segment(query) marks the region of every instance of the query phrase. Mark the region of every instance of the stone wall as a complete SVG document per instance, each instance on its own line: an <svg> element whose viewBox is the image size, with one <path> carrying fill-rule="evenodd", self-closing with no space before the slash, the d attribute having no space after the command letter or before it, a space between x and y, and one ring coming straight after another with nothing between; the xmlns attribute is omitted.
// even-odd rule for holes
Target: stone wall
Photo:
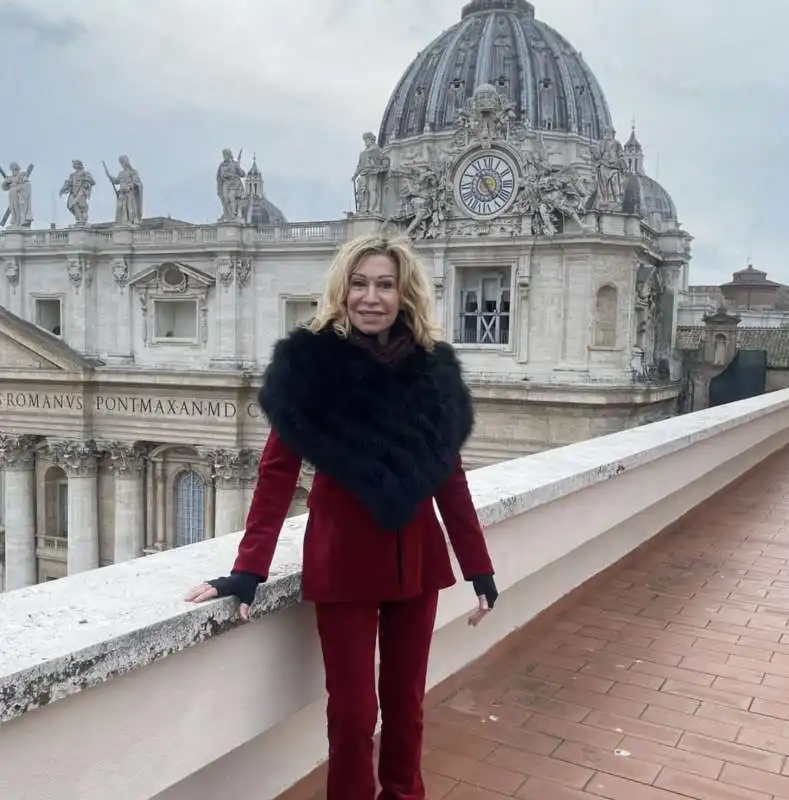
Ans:
<svg viewBox="0 0 789 800"><path fill-rule="evenodd" d="M325 702L320 655L311 606L299 603L300 558L305 518L290 519L283 528L270 580L259 589L251 625L238 625L232 598L197 606L183 603L183 593L198 580L226 572L238 546L239 534L0 596L0 758L3 786L8 797L50 800L213 800L222 787L232 786L236 795L271 799L325 758ZM468 478L496 569L501 598L483 626L471 631L465 621L474 599L464 581L442 593L428 679L431 687L462 668L580 584L604 570L789 443L789 392L783 391L481 469Z"/></svg>

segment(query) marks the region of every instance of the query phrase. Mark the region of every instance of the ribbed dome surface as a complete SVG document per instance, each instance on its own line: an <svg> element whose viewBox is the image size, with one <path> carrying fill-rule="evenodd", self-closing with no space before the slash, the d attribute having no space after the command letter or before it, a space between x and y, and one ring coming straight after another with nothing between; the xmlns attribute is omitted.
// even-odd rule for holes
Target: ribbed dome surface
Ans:
<svg viewBox="0 0 789 800"><path fill-rule="evenodd" d="M463 8L461 21L440 35L418 55L406 71L391 97L383 118L379 134L379 145L427 132L451 129L457 113L480 85L491 84L516 104L517 114L537 128L576 133L598 139L611 124L610 112L599 84L579 53L558 32L534 18L534 7L525 0L474 0Z"/></svg>
<svg viewBox="0 0 789 800"><path fill-rule="evenodd" d="M667 221L676 220L677 214L675 205L670 195L657 181L643 174L634 174L629 176L626 183L622 207L623 212L637 214L646 219L653 214L658 214L660 219Z"/></svg>

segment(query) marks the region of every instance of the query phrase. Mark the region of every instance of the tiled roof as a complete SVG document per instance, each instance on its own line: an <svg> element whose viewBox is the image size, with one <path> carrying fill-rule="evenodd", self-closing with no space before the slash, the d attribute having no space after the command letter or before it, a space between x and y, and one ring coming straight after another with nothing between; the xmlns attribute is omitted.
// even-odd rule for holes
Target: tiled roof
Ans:
<svg viewBox="0 0 789 800"><path fill-rule="evenodd" d="M789 328L769 327L738 327L737 332L737 348L741 350L762 350L767 352L767 368L778 369L789 369ZM678 326L677 331L677 350L696 350L700 348L705 327L699 326Z"/></svg>
<svg viewBox="0 0 789 800"><path fill-rule="evenodd" d="M786 665L773 657L781 652L776 625L784 611L756 604L785 580L782 556L789 544L787 506L775 501L789 493L789 455L784 449L699 509L700 513L653 538L648 549L637 549L590 587L571 593L546 613L511 635L506 648L497 648L432 690L426 699L422 769L428 797L454 800L522 798L526 800L649 800L789 797L789 782L784 765L785 741L776 736L787 729L786 710L772 700L786 683ZM317 800L325 797L326 766L281 795L277 800ZM741 581L745 556L751 577Z"/></svg>

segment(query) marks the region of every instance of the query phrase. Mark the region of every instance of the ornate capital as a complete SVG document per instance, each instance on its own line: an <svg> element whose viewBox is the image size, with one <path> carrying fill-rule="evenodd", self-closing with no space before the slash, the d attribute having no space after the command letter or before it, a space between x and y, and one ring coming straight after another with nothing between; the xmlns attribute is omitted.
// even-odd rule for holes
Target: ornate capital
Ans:
<svg viewBox="0 0 789 800"><path fill-rule="evenodd" d="M217 488L223 489L242 488L251 484L256 476L257 465L255 452L248 449L234 450L218 449L216 450L201 450L202 454L209 459Z"/></svg>
<svg viewBox="0 0 789 800"><path fill-rule="evenodd" d="M116 478L129 479L139 478L143 475L146 453L144 448L138 445L120 442L107 442L100 445L101 450L106 456L109 467Z"/></svg>
<svg viewBox="0 0 789 800"><path fill-rule="evenodd" d="M7 470L24 470L30 468L34 465L36 437L29 435L10 434L0 433L0 468Z"/></svg>
<svg viewBox="0 0 789 800"><path fill-rule="evenodd" d="M235 281L239 288L244 288L248 283L251 275L253 262L251 257L239 257L219 256L214 261L217 279L221 286L227 291Z"/></svg>
<svg viewBox="0 0 789 800"><path fill-rule="evenodd" d="M215 266L217 281L223 286L225 290L228 290L233 280L233 268L232 259L227 256L220 256L215 259Z"/></svg>
<svg viewBox="0 0 789 800"><path fill-rule="evenodd" d="M240 288L244 288L248 284L252 271L253 261L251 257L238 257L234 259L234 269L237 282Z"/></svg>
<svg viewBox="0 0 789 800"><path fill-rule="evenodd" d="M69 477L84 477L95 473L97 465L99 452L95 442L91 440L86 441L64 440L53 440L48 442L49 453L54 463L62 468Z"/></svg>
<svg viewBox="0 0 789 800"><path fill-rule="evenodd" d="M15 291L20 279L20 259L16 258L9 258L4 261L4 270L6 278L13 292Z"/></svg>
<svg viewBox="0 0 789 800"><path fill-rule="evenodd" d="M90 286L92 281L92 264L88 257L81 256L67 258L67 272L69 280L77 293L84 281L86 286Z"/></svg>
<svg viewBox="0 0 789 800"><path fill-rule="evenodd" d="M117 283L122 292L128 282L129 278L129 268L127 260L123 257L116 257L111 263L112 273L116 283Z"/></svg>

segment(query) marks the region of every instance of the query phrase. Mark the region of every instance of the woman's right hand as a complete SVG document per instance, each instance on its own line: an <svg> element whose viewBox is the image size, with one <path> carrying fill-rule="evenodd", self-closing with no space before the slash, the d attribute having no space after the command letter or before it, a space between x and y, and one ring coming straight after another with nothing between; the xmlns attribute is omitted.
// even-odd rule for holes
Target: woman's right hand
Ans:
<svg viewBox="0 0 789 800"><path fill-rule="evenodd" d="M220 597L229 596L236 596L240 602L237 615L244 621L248 623L250 608L254 600L258 584L263 580L260 576L244 572L233 572L230 576L215 579L201 583L189 590L184 598L188 602L200 603Z"/></svg>

